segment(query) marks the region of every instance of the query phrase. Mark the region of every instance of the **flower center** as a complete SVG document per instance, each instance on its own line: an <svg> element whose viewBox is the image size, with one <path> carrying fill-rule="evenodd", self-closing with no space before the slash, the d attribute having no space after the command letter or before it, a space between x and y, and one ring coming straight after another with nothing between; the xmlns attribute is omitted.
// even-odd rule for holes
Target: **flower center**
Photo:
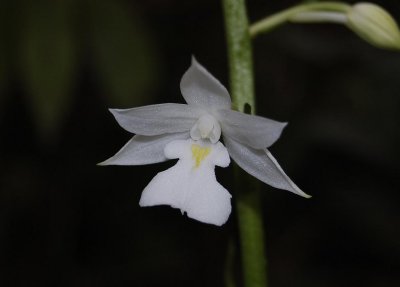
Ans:
<svg viewBox="0 0 400 287"><path fill-rule="evenodd" d="M203 147L199 145L195 144L192 144L191 148L192 154L192 158L194 159L195 163L195 168L198 168L203 160L208 156L211 150L211 148L209 147Z"/></svg>
<svg viewBox="0 0 400 287"><path fill-rule="evenodd" d="M205 139L209 139L212 143L217 143L221 135L221 129L220 125L216 119L212 116L208 114L204 114L206 115L201 116L192 128L190 132L190 135L193 140Z"/></svg>

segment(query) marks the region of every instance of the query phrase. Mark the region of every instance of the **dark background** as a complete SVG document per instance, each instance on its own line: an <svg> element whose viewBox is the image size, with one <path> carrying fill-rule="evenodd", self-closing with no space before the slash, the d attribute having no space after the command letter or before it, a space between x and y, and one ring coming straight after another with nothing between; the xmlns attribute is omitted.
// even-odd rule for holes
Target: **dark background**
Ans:
<svg viewBox="0 0 400 287"><path fill-rule="evenodd" d="M0 286L223 286L228 242L237 242L235 207L227 224L220 228L199 223L181 215L179 211L168 207L139 208L138 203L142 190L155 174L171 166L173 162L147 166L101 167L95 165L113 155L132 136L117 125L107 107L126 108L163 102L183 102L179 89L179 82L193 55L224 84L228 86L227 60L221 3L217 1L150 0L146 1L79 0L59 1L1 0L0 8ZM283 168L306 193L313 195L310 200L262 185L270 287L308 286L400 286L400 265L399 122L400 54L371 47L343 27L332 25L287 25L254 40L254 56L258 115L289 122L281 138L271 149ZM299 2L250 0L247 6L252 21ZM377 1L400 21L400 6L394 1ZM217 171L220 182L232 191L231 168ZM239 272L239 255L236 251L235 270Z"/></svg>

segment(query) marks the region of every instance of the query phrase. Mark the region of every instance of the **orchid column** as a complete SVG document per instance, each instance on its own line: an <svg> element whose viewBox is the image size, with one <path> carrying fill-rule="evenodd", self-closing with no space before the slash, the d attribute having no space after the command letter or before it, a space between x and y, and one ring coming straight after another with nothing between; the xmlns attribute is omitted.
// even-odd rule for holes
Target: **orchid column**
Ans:
<svg viewBox="0 0 400 287"><path fill-rule="evenodd" d="M258 183L252 178L236 167L235 172L241 176L236 176L236 202L240 234L241 252L244 285L247 287L260 287L267 286L266 260L265 256L263 222L260 201L260 192ZM252 55L252 48L250 39L248 22L244 0L223 0L223 4L227 42L230 73L230 90L233 103L233 108L246 113L255 113L254 85Z"/></svg>

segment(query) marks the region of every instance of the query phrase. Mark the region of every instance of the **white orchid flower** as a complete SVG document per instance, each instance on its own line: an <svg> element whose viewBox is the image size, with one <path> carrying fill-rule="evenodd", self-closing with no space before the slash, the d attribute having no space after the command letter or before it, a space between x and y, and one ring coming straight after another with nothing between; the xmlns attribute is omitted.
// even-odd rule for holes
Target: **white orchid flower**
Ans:
<svg viewBox="0 0 400 287"><path fill-rule="evenodd" d="M225 224L231 211L230 193L216 181L214 169L215 165L226 167L230 162L229 156L245 171L265 183L277 188L287 190L304 197L310 197L298 188L282 169L276 160L267 149L279 138L286 124L262 117L241 113L231 109L231 100L227 89L193 58L191 66L182 77L180 87L183 96L187 104L166 103L129 109L109 109L122 128L136 135L119 151L112 157L100 164L103 165L141 165L161 162L174 158L179 158L177 164L166 171L159 173L144 190L139 204L143 206L166 205L179 209L190 217L203 222L218 225ZM225 147L220 141L222 134Z"/></svg>

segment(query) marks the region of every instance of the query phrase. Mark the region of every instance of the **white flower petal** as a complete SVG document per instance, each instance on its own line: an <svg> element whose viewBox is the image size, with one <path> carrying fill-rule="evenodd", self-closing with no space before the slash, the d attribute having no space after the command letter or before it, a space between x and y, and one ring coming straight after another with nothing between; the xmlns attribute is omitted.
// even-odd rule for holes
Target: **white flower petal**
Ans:
<svg viewBox="0 0 400 287"><path fill-rule="evenodd" d="M243 144L256 149L263 149L272 145L280 136L284 127L288 124L286 123L280 122L258 116L245 114L243 113L231 110L218 110L216 115L221 124L223 134Z"/></svg>
<svg viewBox="0 0 400 287"><path fill-rule="evenodd" d="M205 144L201 141L194 141L190 140L184 141L180 140L169 143L165 148L166 156L172 158L179 157L177 164L169 169L156 175L144 190L139 203L140 206L169 205L172 207L180 209L182 213L186 212L189 217L202 222L220 226L226 222L231 212L230 194L225 188L216 181L214 165L227 166L229 163L229 156L225 147L219 142L216 144ZM196 159L200 154L202 158L200 164ZM206 149L209 152L203 153ZM194 145L197 149L193 149Z"/></svg>
<svg viewBox="0 0 400 287"><path fill-rule="evenodd" d="M169 103L163 104L151 105L129 109L109 109L121 127L130 132L137 134L149 136L158 135L166 133L171 133L189 131L202 112L185 104L180 104Z"/></svg>
<svg viewBox="0 0 400 287"><path fill-rule="evenodd" d="M258 150L245 146L238 142L228 137L224 137L224 141L230 155L237 164L249 174L266 183L276 188L287 190L294 193L307 198L311 197L299 189L295 183L287 176L278 163L268 150Z"/></svg>
<svg viewBox="0 0 400 287"><path fill-rule="evenodd" d="M99 163L99 165L140 165L156 163L166 161L168 157L165 157L164 150L165 147L169 142L180 139L185 139L189 138L189 132L185 132L181 133L167 134L155 136L148 136L136 135L123 147L112 157L103 162Z"/></svg>
<svg viewBox="0 0 400 287"><path fill-rule="evenodd" d="M228 92L224 86L201 65L200 65L193 56L191 67L186 71L181 80L180 86L182 94L186 102L190 105L203 108L207 110L214 109L231 109L231 100Z"/></svg>

